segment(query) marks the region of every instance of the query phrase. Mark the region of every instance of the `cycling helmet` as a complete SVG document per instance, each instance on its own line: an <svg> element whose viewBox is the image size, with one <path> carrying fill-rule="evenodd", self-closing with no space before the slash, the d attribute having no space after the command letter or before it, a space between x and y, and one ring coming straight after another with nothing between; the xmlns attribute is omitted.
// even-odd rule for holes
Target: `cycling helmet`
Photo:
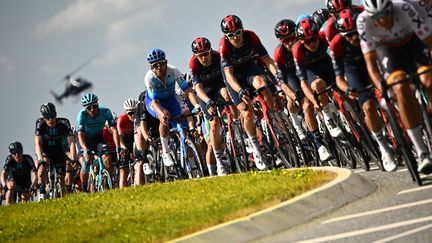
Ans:
<svg viewBox="0 0 432 243"><path fill-rule="evenodd" d="M147 61L151 64L156 62L161 61L166 59L166 55L164 51L158 48L155 48L148 53L147 57Z"/></svg>
<svg viewBox="0 0 432 243"><path fill-rule="evenodd" d="M350 8L352 4L352 1L350 0L326 0L326 6L329 12L333 14L334 14L346 8Z"/></svg>
<svg viewBox="0 0 432 243"><path fill-rule="evenodd" d="M391 6L391 0L364 0L363 6L368 13L372 15L383 12L385 10L389 7Z"/></svg>
<svg viewBox="0 0 432 243"><path fill-rule="evenodd" d="M320 27L329 19L330 15L330 11L329 13L328 9L322 8L324 9L319 9L315 11L312 15L312 18Z"/></svg>
<svg viewBox="0 0 432 243"><path fill-rule="evenodd" d="M319 27L317 23L314 21L308 18L304 18L298 23L296 27L296 31L295 31L298 38L302 40L306 40L311 39L318 36L319 31Z"/></svg>
<svg viewBox="0 0 432 243"><path fill-rule="evenodd" d="M198 37L193 41L191 45L192 51L195 54L211 50L211 45L210 41L206 38L204 37Z"/></svg>
<svg viewBox="0 0 432 243"><path fill-rule="evenodd" d="M40 111L43 117L50 118L55 118L56 116L56 109L54 104L49 102L46 102L48 103L44 103L40 108Z"/></svg>
<svg viewBox="0 0 432 243"><path fill-rule="evenodd" d="M279 21L274 28L274 33L276 37L276 38L280 39L290 35L293 33L295 33L295 22L289 19L284 19L280 21Z"/></svg>
<svg viewBox="0 0 432 243"><path fill-rule="evenodd" d="M123 105L123 109L126 111L135 111L137 108L139 101L135 99L130 98L126 100L125 101Z"/></svg>
<svg viewBox="0 0 432 243"><path fill-rule="evenodd" d="M306 18L311 19L312 17L308 14L302 14L300 15L299 15L295 22L296 25L298 25L298 23L302 20Z"/></svg>
<svg viewBox="0 0 432 243"><path fill-rule="evenodd" d="M237 29L242 29L243 27L241 19L238 16L234 15L228 15L223 18L220 25L222 32L226 34L234 31Z"/></svg>
<svg viewBox="0 0 432 243"><path fill-rule="evenodd" d="M23 153L23 147L21 143L17 141L12 143L9 146L9 151L11 154L18 153Z"/></svg>
<svg viewBox="0 0 432 243"><path fill-rule="evenodd" d="M81 102L82 106L86 107L90 105L94 104L98 102L98 98L95 94L91 93L87 93L89 94L86 94L81 98Z"/></svg>
<svg viewBox="0 0 432 243"><path fill-rule="evenodd" d="M340 12L339 15L336 20L336 29L342 34L343 34L355 31L356 29L356 19L358 15L357 13L349 9L345 9Z"/></svg>

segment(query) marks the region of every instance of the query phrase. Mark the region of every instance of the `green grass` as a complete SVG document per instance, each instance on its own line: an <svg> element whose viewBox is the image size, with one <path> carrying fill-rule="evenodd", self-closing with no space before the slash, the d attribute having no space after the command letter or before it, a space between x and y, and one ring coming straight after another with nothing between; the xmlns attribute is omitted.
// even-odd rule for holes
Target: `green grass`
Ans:
<svg viewBox="0 0 432 243"><path fill-rule="evenodd" d="M62 199L35 203L22 204L5 207L0 207L0 238L2 242L13 241L24 242L68 242L85 241L110 242L115 241L160 242L179 237L238 217L247 215L298 195L334 179L336 175L328 172L300 169L302 170L274 171L267 173L252 173L198 180L179 181L172 183L147 185L141 187L110 191L105 193L72 195Z"/></svg>

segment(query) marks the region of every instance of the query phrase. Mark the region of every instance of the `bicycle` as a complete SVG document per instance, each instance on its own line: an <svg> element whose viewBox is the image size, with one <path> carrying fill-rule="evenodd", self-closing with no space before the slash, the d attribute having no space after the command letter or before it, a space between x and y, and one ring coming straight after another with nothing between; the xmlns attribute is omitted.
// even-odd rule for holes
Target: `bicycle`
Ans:
<svg viewBox="0 0 432 243"><path fill-rule="evenodd" d="M103 164L102 159L103 152L99 152L89 151L90 155L92 159L89 161L85 161L85 169L88 174L89 172L88 185L88 192L102 192L109 189L112 189L112 181L109 172L105 169ZM97 159L93 158L97 155ZM104 153L110 153L109 151Z"/></svg>
<svg viewBox="0 0 432 243"><path fill-rule="evenodd" d="M190 179L195 178L200 178L204 177L204 172L203 167L200 156L198 152L194 142L189 133L184 131L183 124L180 122L188 117L197 115L197 113L185 114L170 119L176 123L176 126L170 129L169 136L170 137L169 144L171 146L173 153L174 165L174 171L170 170L163 171L166 173L175 172L177 179L181 177ZM166 169L165 165L162 167Z"/></svg>
<svg viewBox="0 0 432 243"><path fill-rule="evenodd" d="M276 84L277 83L270 83L258 89L257 89L251 93L253 106L256 119L256 125L257 129L262 136L261 143L262 148L264 151L263 155L266 157L266 161L269 169L274 168L281 164L286 168L296 167L299 163L297 151L291 138L283 125L284 123L278 113L281 111L270 112L270 108L266 102L262 93L262 91Z"/></svg>
<svg viewBox="0 0 432 243"><path fill-rule="evenodd" d="M228 156L227 160L224 165L225 168L229 174L236 172L240 173L248 171L250 169L248 161L248 154L246 148L245 141L245 137L239 120L235 120L231 112L230 107L234 104L231 102L218 102L215 104L217 115L221 121L221 131L220 135L222 139L225 138L226 145L224 147Z"/></svg>

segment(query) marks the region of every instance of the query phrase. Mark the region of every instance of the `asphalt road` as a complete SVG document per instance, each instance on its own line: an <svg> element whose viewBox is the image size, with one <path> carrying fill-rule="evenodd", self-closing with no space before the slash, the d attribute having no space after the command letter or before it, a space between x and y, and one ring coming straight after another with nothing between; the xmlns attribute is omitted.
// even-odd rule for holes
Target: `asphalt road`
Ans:
<svg viewBox="0 0 432 243"><path fill-rule="evenodd" d="M432 242L432 175L426 176L422 188L413 183L407 169L401 168L394 172L383 172L375 168L368 172L357 170L353 171L378 184L378 190L361 199L306 223L278 233L256 240L256 242L357 242Z"/></svg>

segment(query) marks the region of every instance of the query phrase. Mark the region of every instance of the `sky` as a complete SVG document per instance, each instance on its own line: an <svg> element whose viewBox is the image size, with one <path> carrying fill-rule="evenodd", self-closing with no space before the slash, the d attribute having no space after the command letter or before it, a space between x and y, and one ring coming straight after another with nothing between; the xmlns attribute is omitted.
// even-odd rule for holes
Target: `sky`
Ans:
<svg viewBox="0 0 432 243"><path fill-rule="evenodd" d="M50 88L60 94L64 88L63 77L96 54L93 60L76 74L90 80L94 86L93 91L99 98L100 105L110 108L117 114L121 114L124 100L131 97L136 98L144 88L143 76L149 68L146 59L147 52L156 47L165 50L169 62L184 72L188 71L188 61L191 55L190 43L197 37L206 36L216 50L221 37L220 22L223 17L229 14L235 14L241 18L245 29L249 29L255 31L271 56L278 42L274 36L273 29L278 21L285 18L296 19L298 15L312 12L324 6L324 0L234 0L230 1L200 0L76 0L72 1L60 0L52 1L0 0L0 108L1 112L0 127L0 156L3 161L8 154L8 146L11 142L22 141L25 153L34 156L34 138L35 122L40 116L39 107L46 102L54 102L49 92ZM76 124L76 115L81 108L78 98L67 98L62 105L56 104L58 116L68 118L74 127Z"/></svg>

